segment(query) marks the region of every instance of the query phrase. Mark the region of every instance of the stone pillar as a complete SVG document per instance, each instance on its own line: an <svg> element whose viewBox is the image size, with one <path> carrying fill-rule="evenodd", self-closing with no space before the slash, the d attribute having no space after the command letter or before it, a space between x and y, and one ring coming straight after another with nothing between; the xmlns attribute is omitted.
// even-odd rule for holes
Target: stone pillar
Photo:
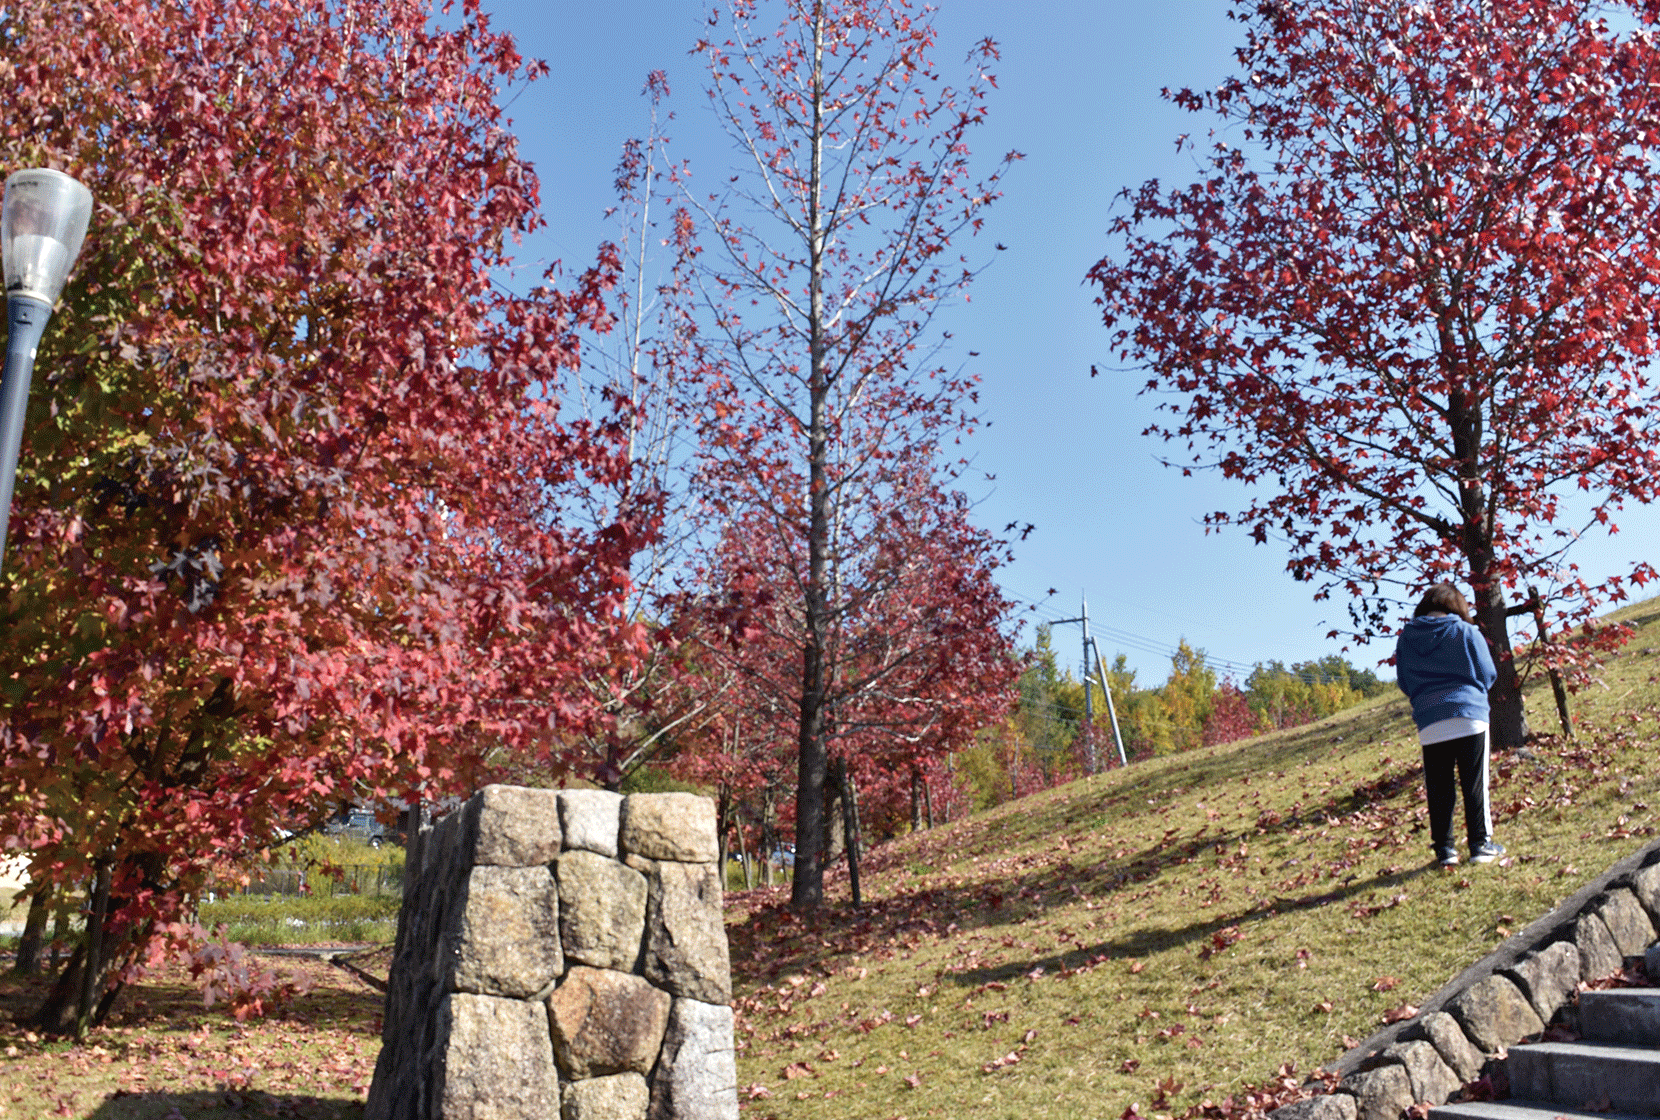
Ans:
<svg viewBox="0 0 1660 1120"><path fill-rule="evenodd" d="M368 1102L367 1120L544 1120L738 1120L729 956L725 934L714 803L682 793L621 795L597 790L556 791L490 785L412 843L386 1002L382 1048Z"/></svg>

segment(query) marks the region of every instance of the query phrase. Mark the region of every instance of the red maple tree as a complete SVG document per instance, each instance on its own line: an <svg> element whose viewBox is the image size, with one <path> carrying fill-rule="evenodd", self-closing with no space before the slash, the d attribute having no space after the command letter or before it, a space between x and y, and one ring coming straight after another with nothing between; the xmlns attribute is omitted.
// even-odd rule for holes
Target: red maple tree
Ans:
<svg viewBox="0 0 1660 1120"><path fill-rule="evenodd" d="M720 194L684 197L709 243L688 245L687 263L703 301L685 308L698 344L688 353L705 394L697 415L702 441L700 489L714 517L771 537L773 558L791 565L801 620L794 657L797 760L797 847L792 903L806 909L822 903L824 815L839 674L837 636L869 592L858 580L880 569L885 525L917 515L909 500L950 501L950 441L972 426L973 378L935 366L935 312L963 292L975 271L950 243L979 229L1008 160L983 180L971 175L967 138L983 117L995 47L988 39L972 51L966 88L943 81L931 58L937 36L929 13L900 0L784 0L772 27L752 0L736 0L722 8L723 30L698 46L709 66L708 96L743 161Z"/></svg>
<svg viewBox="0 0 1660 1120"><path fill-rule="evenodd" d="M1660 229L1660 188L1651 171L1660 143L1660 47L1653 38L1654 4L1562 0L1300 3L1259 0L1242 10L1241 73L1208 92L1167 93L1177 105L1218 119L1198 182L1169 190L1154 180L1130 192L1112 231L1119 244L1089 272L1121 357L1150 371L1147 390L1171 395L1151 433L1186 447L1183 469L1210 467L1261 490L1244 511L1210 514L1207 526L1244 525L1258 541L1285 540L1292 576L1353 597L1350 632L1364 639L1383 632L1400 599L1443 577L1466 580L1501 674L1492 692L1494 743L1518 746L1526 733L1507 620L1530 583L1557 605L1553 628L1581 626L1596 606L1655 576L1649 564L1592 584L1567 555L1582 532L1607 527L1624 501L1651 501L1659 468L1649 365L1660 332L1660 283L1652 262ZM1616 34L1603 17L1622 12L1639 30Z"/></svg>
<svg viewBox="0 0 1660 1120"><path fill-rule="evenodd" d="M90 0L14 5L1 29L15 86L2 137L10 165L60 165L90 185L98 205L82 265L41 353L14 515L3 605L0 838L28 854L36 889L86 887L91 905L87 935L40 1018L52 1030L99 1017L150 936L218 876L234 876L286 830L316 826L344 802L465 791L496 759L535 754L557 770L565 746L604 718L585 682L636 654L645 634L622 614L631 557L653 530L652 502L631 492L626 417L562 418L554 402L577 357L578 330L603 327L616 260L603 260L567 290L516 298L491 283L515 235L536 225L537 180L505 130L497 91L534 73L472 3L438 27L418 0L363 6L324 0L227 0L184 6ZM582 502L601 490L620 495L597 523Z"/></svg>
<svg viewBox="0 0 1660 1120"><path fill-rule="evenodd" d="M969 523L967 499L926 489L890 511L886 524L863 539L860 551L844 550L839 574L848 592L826 628L827 678L823 716L829 748L828 780L844 819L839 824L856 882L860 832L855 807L869 789L881 803L879 830L892 833L900 791L908 798L912 776L969 743L978 731L1003 719L1014 703L1018 671L1010 626L1012 605L995 582L994 573L1008 558L1006 544ZM769 792L796 754L800 651L808 638L804 586L808 560L803 542L784 553L764 513L750 510L728 525L706 581L722 590L681 615L692 648L688 678L706 698L713 713L700 739L684 741L676 772L717 785L735 798ZM798 812L778 819L796 821L798 867L802 834ZM771 819L765 805L758 818Z"/></svg>

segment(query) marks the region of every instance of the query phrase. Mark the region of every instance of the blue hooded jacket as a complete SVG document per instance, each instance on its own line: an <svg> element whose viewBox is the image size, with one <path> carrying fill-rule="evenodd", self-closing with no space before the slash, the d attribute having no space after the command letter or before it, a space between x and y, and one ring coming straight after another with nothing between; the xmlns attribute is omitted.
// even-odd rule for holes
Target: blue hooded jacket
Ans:
<svg viewBox="0 0 1660 1120"><path fill-rule="evenodd" d="M1443 719L1460 718L1487 721L1489 714L1488 691L1496 679L1496 671L1485 640L1477 628L1452 615L1418 617L1409 621L1398 636L1396 656L1397 684L1411 700L1414 722L1420 730Z"/></svg>

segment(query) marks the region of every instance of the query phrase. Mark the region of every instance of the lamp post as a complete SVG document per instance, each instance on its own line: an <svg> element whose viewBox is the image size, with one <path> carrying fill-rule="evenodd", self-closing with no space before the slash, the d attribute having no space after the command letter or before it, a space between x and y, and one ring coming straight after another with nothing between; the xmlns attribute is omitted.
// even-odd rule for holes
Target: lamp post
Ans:
<svg viewBox="0 0 1660 1120"><path fill-rule="evenodd" d="M7 299L8 338L3 377L0 381L0 570L2 570L10 507L36 349L83 241L90 218L93 198L87 188L72 177L49 168L18 171L6 179L0 223L0 246Z"/></svg>

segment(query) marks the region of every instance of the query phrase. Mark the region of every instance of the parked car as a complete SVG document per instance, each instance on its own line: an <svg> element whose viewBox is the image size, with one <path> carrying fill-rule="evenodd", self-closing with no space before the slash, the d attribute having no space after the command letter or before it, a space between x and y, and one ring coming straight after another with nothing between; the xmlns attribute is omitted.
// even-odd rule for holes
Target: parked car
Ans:
<svg viewBox="0 0 1660 1120"><path fill-rule="evenodd" d="M362 841L377 849L390 840L396 839L391 831L379 822L373 810L356 807L345 808L322 829L326 835L348 838Z"/></svg>

